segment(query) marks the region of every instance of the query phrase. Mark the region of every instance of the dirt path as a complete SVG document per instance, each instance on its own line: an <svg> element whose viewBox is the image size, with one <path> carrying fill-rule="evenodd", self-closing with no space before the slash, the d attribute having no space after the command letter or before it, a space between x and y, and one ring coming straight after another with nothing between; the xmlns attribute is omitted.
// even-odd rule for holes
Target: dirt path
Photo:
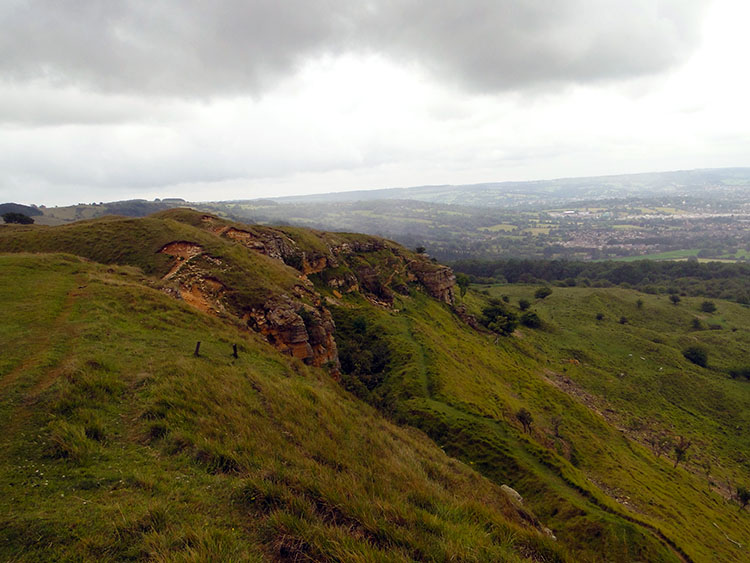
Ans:
<svg viewBox="0 0 750 563"><path fill-rule="evenodd" d="M65 335L66 341L73 338L74 334L69 325L69 320L76 301L83 293L81 284L77 283L67 294L61 310L39 341L35 343L36 353L32 355L5 376L0 383L0 396L8 397L7 390L23 376L38 368L45 359L46 353L52 344L52 337L57 338L61 335ZM43 391L50 387L62 372L62 366L69 355L69 350L55 364L40 374L29 390L14 400L8 399L10 413L5 423L0 441L3 446L14 437L31 415L31 408L36 402Z"/></svg>

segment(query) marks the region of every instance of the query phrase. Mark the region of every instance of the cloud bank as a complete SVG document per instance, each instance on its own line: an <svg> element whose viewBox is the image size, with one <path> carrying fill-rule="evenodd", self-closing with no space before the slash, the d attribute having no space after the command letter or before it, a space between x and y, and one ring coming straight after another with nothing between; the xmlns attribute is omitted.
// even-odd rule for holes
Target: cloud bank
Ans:
<svg viewBox="0 0 750 563"><path fill-rule="evenodd" d="M201 0L122 0L117 2L81 0L5 0L0 8L0 76L11 82L43 81L49 84L108 92L187 97L260 94L281 78L294 74L306 61L323 56L376 53L394 60L414 63L443 79L474 92L492 93L548 85L629 78L661 72L685 60L698 43L701 17L707 0L483 0L435 0L428 3L417 0L226 0L218 3Z"/></svg>

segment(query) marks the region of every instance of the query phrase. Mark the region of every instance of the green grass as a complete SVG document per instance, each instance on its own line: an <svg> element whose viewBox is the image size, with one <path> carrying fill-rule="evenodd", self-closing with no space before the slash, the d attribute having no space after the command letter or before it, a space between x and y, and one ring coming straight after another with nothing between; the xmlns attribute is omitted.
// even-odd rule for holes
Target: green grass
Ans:
<svg viewBox="0 0 750 563"><path fill-rule="evenodd" d="M574 549L578 560L596 560L604 552L619 560L677 560L678 549L695 560L737 560L742 554L714 525L732 532L739 542L750 534L750 518L722 496L726 481L747 482L750 472L741 452L747 451L746 423L750 405L750 385L729 379L724 370L743 356L748 346L747 309L724 301L719 308L728 330L692 332L689 324L702 300L687 298L676 308L665 298L617 289L556 288L546 300L533 300L534 287L500 286L489 291L509 295L512 304L525 296L545 322L544 330L520 329L515 337L498 339L469 330L443 307L417 295L400 303L401 314L374 313L365 304L350 303L388 335L392 350L398 350L382 388L374 391L369 400L400 419L424 430L448 451L498 483L507 483L516 488L564 543ZM695 440L688 462L674 470L671 458L657 457L648 449L644 426ZM682 358L681 349L696 340L713 349L708 372ZM525 434L515 415L522 406L533 412L532 434ZM464 302L478 312L485 296L470 292ZM705 461L712 463L710 481L702 474ZM602 324L593 318L599 309L607 313ZM626 326L618 323L620 315L630 319ZM642 310L634 303L641 296L645 302Z"/></svg>
<svg viewBox="0 0 750 563"><path fill-rule="evenodd" d="M693 256L697 256L699 249L689 249L685 250L669 251L644 255L633 256L614 258L611 260L616 261L626 262L647 259L654 260L683 260Z"/></svg>
<svg viewBox="0 0 750 563"><path fill-rule="evenodd" d="M243 226L215 219L210 225L196 211L172 210L144 220L112 218L64 226L0 229L0 250L72 251L104 265L60 255L0 255L0 294L7 309L0 330L0 421L3 425L0 515L0 558L30 560L63 559L435 561L571 560L578 561L739 561L745 553L725 537L748 544L750 517L727 497L732 487L749 482L750 383L728 376L745 361L750 344L748 307L720 300L711 315L699 311L703 298L684 297L677 307L664 295L647 295L624 289L556 288L544 299L534 299L535 286L503 285L470 292L460 301L478 315L490 296L506 295L512 309L525 297L542 320L542 329L521 328L506 338L469 329L448 306L429 298L404 268L415 255L389 242L361 235ZM241 307L300 290L300 272L216 234L228 225L281 239L307 257L329 256L342 245L364 250L336 256L337 265L310 277L319 292L305 297L310 301L334 299L333 312L350 333L364 325L388 353L385 371L366 385L342 379L372 406L356 399L324 372L279 354L261 338L240 328ZM221 281L234 298L233 316L209 317L166 295L169 283L157 281L171 265L157 250L172 241L194 242L205 249L199 267ZM359 291L335 295L331 283L359 272L374 276L373 287L394 302L390 308ZM671 449L657 457L648 439L659 434L693 440L687 459L675 469ZM708 369L690 363L681 352L696 343L709 350ZM497 487L510 484L525 498L517 507ZM533 414L532 430L525 432L516 415L522 407ZM559 539L554 543L538 532L534 513ZM367 355L367 339L358 342L354 353ZM202 341L201 358L191 355L196 341ZM232 343L239 343L240 359L230 357ZM336 336L343 350L346 329Z"/></svg>
<svg viewBox="0 0 750 563"><path fill-rule="evenodd" d="M562 549L526 524L520 512L497 487L466 466L446 456L419 431L397 427L348 394L322 372L282 356L255 335L198 312L143 284L142 275L133 269L97 265L64 255L0 255L0 295L5 306L0 346L3 352L1 415L4 431L0 441L0 559L17 561L149 559L194 561L313 560L374 561L441 560L488 561L563 560ZM239 360L230 357L232 343L239 343ZM200 358L191 354L197 340L202 342Z"/></svg>

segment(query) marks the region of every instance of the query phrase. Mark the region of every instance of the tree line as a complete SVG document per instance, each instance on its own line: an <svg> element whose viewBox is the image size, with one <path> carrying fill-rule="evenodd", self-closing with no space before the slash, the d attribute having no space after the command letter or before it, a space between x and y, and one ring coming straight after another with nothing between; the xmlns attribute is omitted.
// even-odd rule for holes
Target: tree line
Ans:
<svg viewBox="0 0 750 563"><path fill-rule="evenodd" d="M699 262L695 260L681 261L664 261L642 260L627 262L606 261L592 262L557 260L503 259L499 260L461 260L450 264L455 271L467 275L472 283L549 283L553 285L607 287L614 285L634 288L649 293L681 293L685 295L710 297L734 300L746 304L750 303L750 292L747 286L747 281L750 275L750 263Z"/></svg>

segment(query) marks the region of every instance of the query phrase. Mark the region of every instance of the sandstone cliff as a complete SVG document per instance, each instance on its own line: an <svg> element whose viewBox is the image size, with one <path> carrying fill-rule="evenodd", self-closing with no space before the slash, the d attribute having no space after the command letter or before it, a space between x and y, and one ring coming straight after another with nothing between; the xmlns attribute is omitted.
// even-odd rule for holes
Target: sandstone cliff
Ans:
<svg viewBox="0 0 750 563"><path fill-rule="evenodd" d="M279 350L316 366L328 365L337 374L339 365L334 322L315 286L329 288L336 295L357 292L381 307L392 307L396 294L408 295L411 287L453 306L455 277L450 269L383 239L361 235L326 233L307 230L234 224L213 216L183 211L181 218L229 242L235 243L296 270L293 283L286 291L274 291L262 299L253 294L251 302L234 294L226 272L234 267L197 244L186 241L175 241L164 246L158 251L173 258L174 262L164 278L185 301L211 314L227 314L239 318L251 329L260 333Z"/></svg>

